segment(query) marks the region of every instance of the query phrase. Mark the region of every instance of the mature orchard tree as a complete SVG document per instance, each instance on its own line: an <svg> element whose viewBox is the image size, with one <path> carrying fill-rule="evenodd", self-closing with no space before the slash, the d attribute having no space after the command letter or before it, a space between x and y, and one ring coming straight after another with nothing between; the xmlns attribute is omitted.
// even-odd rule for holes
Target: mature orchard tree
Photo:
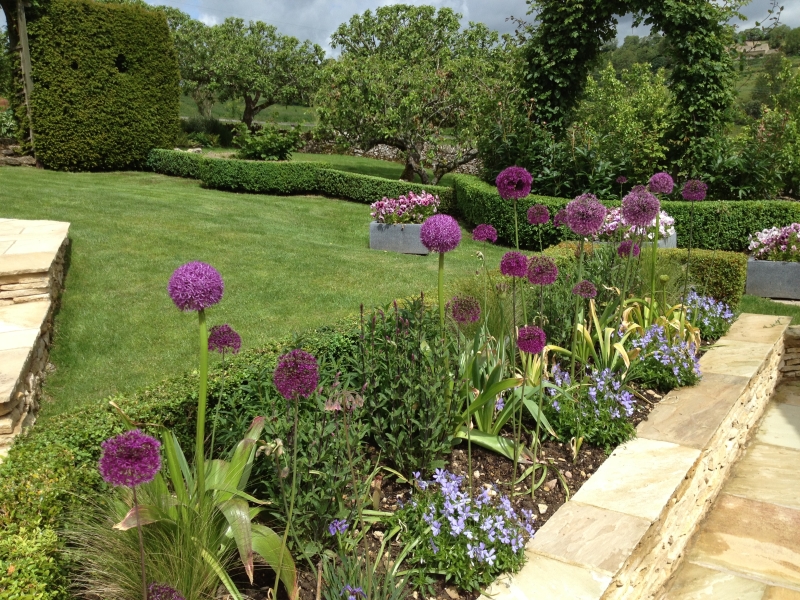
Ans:
<svg viewBox="0 0 800 600"><path fill-rule="evenodd" d="M338 60L327 63L315 102L322 130L332 134L341 145L366 151L382 143L398 148L405 155L406 165L402 178L411 180L416 172L424 183L436 184L442 176L477 156L475 145L480 109L495 72L494 66L499 58L498 35L483 25L471 23L465 30L460 27L460 15L447 8L437 10L430 6L391 5L357 15L338 28L331 38L331 46L342 51ZM425 168L433 170L432 178Z"/></svg>
<svg viewBox="0 0 800 600"><path fill-rule="evenodd" d="M219 90L222 98L243 98L245 105L242 121L250 128L256 113L273 104L308 104L316 88L320 66L325 55L321 47L308 41L300 43L296 38L279 33L275 27L259 21L245 23L242 19L228 18L223 23L212 28L212 65L214 86Z"/></svg>

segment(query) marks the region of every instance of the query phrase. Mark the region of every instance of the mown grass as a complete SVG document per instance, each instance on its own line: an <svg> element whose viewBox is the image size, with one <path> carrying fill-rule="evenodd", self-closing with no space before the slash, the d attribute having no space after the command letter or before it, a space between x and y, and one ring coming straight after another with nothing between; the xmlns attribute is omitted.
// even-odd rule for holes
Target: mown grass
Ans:
<svg viewBox="0 0 800 600"><path fill-rule="evenodd" d="M207 312L210 324L229 323L242 334L244 347L257 347L274 338L329 323L358 312L361 302L368 307L387 304L394 298L436 289L437 259L372 251L368 247L369 206L319 197L282 197L238 194L202 189L197 182L138 172L112 173L66 173L0 166L0 217L70 221L72 243L70 265L51 355L56 370L47 380L44 392L53 400L44 405L43 418L117 392L125 393L196 366L196 315L179 313L166 293L166 284L175 267L192 260L208 261L222 273L227 288L222 302ZM447 278L472 274L477 266L475 251L483 248L465 236L461 246L446 257ZM489 260L497 265L504 249L489 247Z"/></svg>
<svg viewBox="0 0 800 600"><path fill-rule="evenodd" d="M800 305L792 305L774 301L769 299L748 295L744 295L739 306L740 312L782 316L788 316L793 317L792 324L796 325L800 324Z"/></svg>
<svg viewBox="0 0 800 600"><path fill-rule="evenodd" d="M257 113L256 121L268 121L279 123L312 124L316 122L316 113L312 107L273 105ZM212 107L212 116L219 119L241 120L244 110L244 102L240 99L227 100L229 101L215 103ZM199 116L199 112L195 103L189 96L182 96L180 106L180 117L187 117Z"/></svg>

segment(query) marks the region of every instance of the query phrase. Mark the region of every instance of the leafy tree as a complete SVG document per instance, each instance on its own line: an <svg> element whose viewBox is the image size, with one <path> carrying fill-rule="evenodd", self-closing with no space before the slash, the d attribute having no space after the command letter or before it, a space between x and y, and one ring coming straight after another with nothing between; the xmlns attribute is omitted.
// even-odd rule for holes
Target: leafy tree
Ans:
<svg viewBox="0 0 800 600"><path fill-rule="evenodd" d="M787 36L792 30L788 25L783 24L777 26L770 31L768 35L768 40L770 48L781 48Z"/></svg>
<svg viewBox="0 0 800 600"><path fill-rule="evenodd" d="M800 26L787 33L782 46L787 55L800 55Z"/></svg>
<svg viewBox="0 0 800 600"><path fill-rule="evenodd" d="M243 98L245 105L242 121L250 128L257 112L273 104L308 104L316 88L319 68L325 55L321 47L308 41L301 43L295 38L281 34L274 26L258 21L246 23L240 18L228 18L223 23L212 28L210 56L213 75L213 87L219 90L222 99Z"/></svg>
<svg viewBox="0 0 800 600"><path fill-rule="evenodd" d="M11 94L11 62L9 45L8 30L3 26L0 30L0 96L7 99Z"/></svg>
<svg viewBox="0 0 800 600"><path fill-rule="evenodd" d="M331 37L331 46L341 51L340 58L327 64L316 100L321 130L333 135L341 145L366 151L382 143L398 148L405 155L406 167L401 179L412 180L415 172L425 184L436 184L442 176L477 156L476 139L482 101L492 86L501 52L497 35L481 24L470 23L469 27L461 30L460 15L450 9L397 4L378 8L374 13L369 10L340 26ZM434 171L431 177L425 167Z"/></svg>

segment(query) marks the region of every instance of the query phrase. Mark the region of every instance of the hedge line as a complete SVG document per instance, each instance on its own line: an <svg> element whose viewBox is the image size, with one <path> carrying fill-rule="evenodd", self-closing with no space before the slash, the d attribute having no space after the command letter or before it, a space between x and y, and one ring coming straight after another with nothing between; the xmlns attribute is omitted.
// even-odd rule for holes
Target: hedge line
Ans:
<svg viewBox="0 0 800 600"><path fill-rule="evenodd" d="M120 169L143 166L151 149L172 144L178 131L180 74L171 35L164 14L133 5L100 3L87 0L53 0L44 5L41 16L31 21L29 29L34 86L32 100L32 108L37 158L49 168L71 170Z"/></svg>
<svg viewBox="0 0 800 600"><path fill-rule="evenodd" d="M698 202L666 201L662 203L664 210L676 219L679 246L688 247L692 207L694 203L693 247L741 252L747 250L749 235L766 228L800 222L800 203L788 201L763 201ZM471 224L490 223L497 229L500 240L507 245L514 245L514 215L512 202L502 200L494 187L473 176L458 175L454 177L457 209ZM520 246L531 249L539 249L538 229L527 223L526 214L529 207L534 204L545 204L553 214L567 205L568 199L530 195L517 203ZM542 240L545 247L573 237L549 224L542 226ZM607 207L619 206L620 202L604 202Z"/></svg>
<svg viewBox="0 0 800 600"><path fill-rule="evenodd" d="M369 204L384 197L397 197L411 191L418 192L427 191L440 197L442 212L452 213L455 209L453 188L443 186L430 186L335 170L329 163L279 162L261 162L232 159L208 159L198 155L178 151L161 149L151 151L147 164L148 168L162 174L200 179L205 187L227 191L269 194L320 194Z"/></svg>

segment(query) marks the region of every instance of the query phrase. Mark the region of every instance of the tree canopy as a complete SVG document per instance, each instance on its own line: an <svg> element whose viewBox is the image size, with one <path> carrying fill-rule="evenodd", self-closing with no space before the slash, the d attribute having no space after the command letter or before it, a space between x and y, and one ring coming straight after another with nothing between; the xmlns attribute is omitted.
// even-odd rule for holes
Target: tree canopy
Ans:
<svg viewBox="0 0 800 600"><path fill-rule="evenodd" d="M498 35L481 24L470 23L466 29L461 28L459 15L450 9L400 4L382 7L353 17L337 29L330 39L332 47L341 51L340 57L326 65L319 91L315 99L322 129L331 134L344 146L367 151L379 144L394 146L404 153L407 167L402 177L409 179L416 173L424 183L437 183L444 174L476 157L475 141L481 103L494 73L493 66L499 56ZM429 177L426 166L433 171L433 178Z"/></svg>

